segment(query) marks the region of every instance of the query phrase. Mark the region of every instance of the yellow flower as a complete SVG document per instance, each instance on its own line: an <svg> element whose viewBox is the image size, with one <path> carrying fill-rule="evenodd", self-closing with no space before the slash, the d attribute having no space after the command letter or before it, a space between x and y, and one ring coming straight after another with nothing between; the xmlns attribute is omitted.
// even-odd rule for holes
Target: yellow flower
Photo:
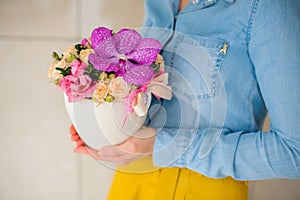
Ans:
<svg viewBox="0 0 300 200"><path fill-rule="evenodd" d="M100 80L106 80L108 76L107 73L103 72L100 74Z"/></svg>
<svg viewBox="0 0 300 200"><path fill-rule="evenodd" d="M88 65L88 58L91 53L95 53L93 49L84 49L86 50L81 50L79 57L81 61L82 61L86 64Z"/></svg>
<svg viewBox="0 0 300 200"><path fill-rule="evenodd" d="M104 102L104 98L107 96L108 92L108 87L105 82L99 82L97 85L97 86L94 92L93 99L98 103L100 103Z"/></svg>
<svg viewBox="0 0 300 200"><path fill-rule="evenodd" d="M164 62L163 57L159 54L158 53L156 60L155 59L155 64L158 64L156 65L160 64L160 70L164 70Z"/></svg>
<svg viewBox="0 0 300 200"><path fill-rule="evenodd" d="M69 66L70 66L70 63L66 62L67 61L63 59L59 61L56 65L56 67L63 68L64 69Z"/></svg>
<svg viewBox="0 0 300 200"><path fill-rule="evenodd" d="M72 55L70 54L77 55L77 51L75 47L75 45L71 45L63 51L63 55L64 55L66 59L70 59L68 58Z"/></svg>
<svg viewBox="0 0 300 200"><path fill-rule="evenodd" d="M55 68L59 66L58 64L62 62L61 61L55 60L51 65L49 69L48 70L48 75L49 79L55 80L59 79L63 77L59 71L55 69Z"/></svg>

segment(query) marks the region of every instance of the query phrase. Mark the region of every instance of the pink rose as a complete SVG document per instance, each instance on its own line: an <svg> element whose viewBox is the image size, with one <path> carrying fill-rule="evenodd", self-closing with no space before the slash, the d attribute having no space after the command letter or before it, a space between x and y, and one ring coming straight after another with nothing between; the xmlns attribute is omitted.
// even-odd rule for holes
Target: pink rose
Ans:
<svg viewBox="0 0 300 200"><path fill-rule="evenodd" d="M84 74L84 72L87 68L87 65L84 63L78 60L74 60L71 64L71 72L73 76L78 77Z"/></svg>
<svg viewBox="0 0 300 200"><path fill-rule="evenodd" d="M86 38L82 39L81 44L83 46L87 46L89 41L87 40L89 39Z"/></svg>
<svg viewBox="0 0 300 200"><path fill-rule="evenodd" d="M70 102L74 102L79 101L85 98L90 97L92 96L94 91L96 87L96 85L88 75L82 75L78 77L72 76L74 75L70 75L60 79L59 83L58 88L65 92L68 97L68 101Z"/></svg>

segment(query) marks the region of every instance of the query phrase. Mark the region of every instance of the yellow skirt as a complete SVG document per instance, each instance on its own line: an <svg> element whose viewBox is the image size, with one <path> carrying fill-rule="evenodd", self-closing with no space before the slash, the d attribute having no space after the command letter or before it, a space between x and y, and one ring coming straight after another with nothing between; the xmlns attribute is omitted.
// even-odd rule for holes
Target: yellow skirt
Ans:
<svg viewBox="0 0 300 200"><path fill-rule="evenodd" d="M248 181L237 181L230 177L219 179L215 179L209 178L185 168L157 168L152 165L152 157L147 157L147 158L137 161L125 167L121 167L117 170L108 196L108 200L225 200L248 200Z"/></svg>

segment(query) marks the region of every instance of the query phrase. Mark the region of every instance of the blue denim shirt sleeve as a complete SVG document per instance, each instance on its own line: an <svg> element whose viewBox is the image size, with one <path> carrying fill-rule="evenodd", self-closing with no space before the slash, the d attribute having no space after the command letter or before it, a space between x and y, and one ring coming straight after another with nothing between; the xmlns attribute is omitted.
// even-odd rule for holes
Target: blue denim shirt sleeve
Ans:
<svg viewBox="0 0 300 200"><path fill-rule="evenodd" d="M285 1L255 0L253 6L252 12L247 31L248 53L255 68L255 73L257 81L271 120L270 132L255 131L257 132L249 132L245 131L233 132L227 129L223 129L220 138L210 153L205 158L200 158L198 154L204 135L205 130L201 129L195 131L172 129L165 128L158 131L155 142L153 157L154 164L160 166L175 166L188 168L210 177L218 178L231 176L239 180L254 180L274 178L300 178L300 73L300 12L300 1L294 0L289 3Z"/></svg>

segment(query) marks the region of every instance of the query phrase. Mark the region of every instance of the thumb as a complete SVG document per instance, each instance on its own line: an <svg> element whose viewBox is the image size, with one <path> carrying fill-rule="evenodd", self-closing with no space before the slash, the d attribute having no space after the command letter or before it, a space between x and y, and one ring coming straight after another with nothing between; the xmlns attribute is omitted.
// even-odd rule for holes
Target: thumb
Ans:
<svg viewBox="0 0 300 200"><path fill-rule="evenodd" d="M73 151L77 153L86 154L84 155L89 155L95 159L99 160L100 158L97 150L95 150L85 146L79 146L75 148L74 149Z"/></svg>
<svg viewBox="0 0 300 200"><path fill-rule="evenodd" d="M72 150L76 153L79 153L89 155L89 153L85 146L78 146Z"/></svg>

